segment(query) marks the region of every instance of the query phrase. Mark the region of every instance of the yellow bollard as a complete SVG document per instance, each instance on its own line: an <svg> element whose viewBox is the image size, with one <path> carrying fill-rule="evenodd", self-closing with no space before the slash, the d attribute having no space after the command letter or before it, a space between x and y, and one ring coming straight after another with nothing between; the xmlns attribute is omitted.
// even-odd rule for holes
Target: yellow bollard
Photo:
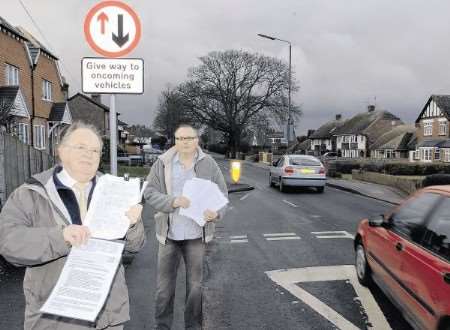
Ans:
<svg viewBox="0 0 450 330"><path fill-rule="evenodd" d="M232 161L231 164L230 173L231 171L231 178L234 184L238 183L241 173L241 163L238 161Z"/></svg>

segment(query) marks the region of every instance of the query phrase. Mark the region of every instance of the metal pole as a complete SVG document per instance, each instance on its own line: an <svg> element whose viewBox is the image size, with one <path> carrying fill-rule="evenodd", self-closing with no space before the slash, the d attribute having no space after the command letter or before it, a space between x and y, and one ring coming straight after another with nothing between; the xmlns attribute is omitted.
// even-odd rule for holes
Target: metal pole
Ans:
<svg viewBox="0 0 450 330"><path fill-rule="evenodd" d="M287 125L288 133L287 132L288 146L291 141L292 141L291 136L291 45L289 42L289 68L288 95L288 127Z"/></svg>
<svg viewBox="0 0 450 330"><path fill-rule="evenodd" d="M117 176L117 118L115 106L115 96L116 95L112 94L110 100L110 114L109 118L110 124L110 164L111 174Z"/></svg>

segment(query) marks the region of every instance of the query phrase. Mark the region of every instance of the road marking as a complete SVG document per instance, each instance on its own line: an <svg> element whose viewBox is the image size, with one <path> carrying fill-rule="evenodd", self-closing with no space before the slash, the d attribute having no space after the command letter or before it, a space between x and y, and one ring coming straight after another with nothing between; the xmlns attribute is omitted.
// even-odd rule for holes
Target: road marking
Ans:
<svg viewBox="0 0 450 330"><path fill-rule="evenodd" d="M298 234L294 233L270 233L268 234L263 234L264 237L283 236L295 236Z"/></svg>
<svg viewBox="0 0 450 330"><path fill-rule="evenodd" d="M283 200L283 202L293 207L297 208L298 206L297 205L286 200Z"/></svg>
<svg viewBox="0 0 450 330"><path fill-rule="evenodd" d="M247 235L241 235L237 236L230 236L230 239L246 239L247 237Z"/></svg>
<svg viewBox="0 0 450 330"><path fill-rule="evenodd" d="M271 241L289 240L297 240L301 239L300 237L296 236L291 236L287 237L270 237L266 238L266 240Z"/></svg>
<svg viewBox="0 0 450 330"><path fill-rule="evenodd" d="M333 266L311 267L292 269L286 269L270 271L266 272L267 276L273 281L307 304L318 313L340 329L357 330L358 328L340 314L314 296L298 286L296 283L325 281L348 280L352 284L357 295L368 316L367 327L371 329L391 329L384 315L381 311L377 303L368 289L360 285L357 279L354 266L350 265L344 265L340 266Z"/></svg>
<svg viewBox="0 0 450 330"><path fill-rule="evenodd" d="M247 194L245 195L239 199L242 201L245 200L249 195L250 194Z"/></svg>
<svg viewBox="0 0 450 330"><path fill-rule="evenodd" d="M316 238L323 239L330 239L341 238L354 239L354 235L353 235L346 231L324 231L320 232L312 232L310 233L316 236Z"/></svg>
<svg viewBox="0 0 450 330"><path fill-rule="evenodd" d="M236 243L248 243L248 239L237 239L235 240L230 240L230 242L231 244Z"/></svg>
<svg viewBox="0 0 450 330"><path fill-rule="evenodd" d="M315 218L320 218L323 216L319 215L310 215L310 217Z"/></svg>

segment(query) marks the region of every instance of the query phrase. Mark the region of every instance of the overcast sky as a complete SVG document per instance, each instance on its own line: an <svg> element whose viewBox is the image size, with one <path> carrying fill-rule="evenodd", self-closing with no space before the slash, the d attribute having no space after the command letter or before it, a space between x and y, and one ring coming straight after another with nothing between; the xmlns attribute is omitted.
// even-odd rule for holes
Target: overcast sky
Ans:
<svg viewBox="0 0 450 330"><path fill-rule="evenodd" d="M257 33L269 34L292 42L292 62L300 89L292 99L302 106L304 114L297 126L297 134L304 134L308 128L316 128L340 112L345 119L363 110L376 99L377 107L393 112L406 122L413 122L431 94L450 94L450 1L424 0L340 0L276 0L176 0L172 1L128 0L127 3L137 11L143 24L143 34L139 46L128 56L144 58L146 68L145 94L140 96L117 96L117 110L122 113L121 119L131 124L136 123L151 125L161 91L167 84L176 85L186 79L188 68L199 64L198 57L215 50L240 49L288 60L288 47L283 43L257 37ZM9 0L2 3L0 15L13 25L22 26L50 48L61 59L63 72L70 84L70 95L80 91L80 62L82 57L96 56L84 40L83 21L88 10L100 1L82 0L22 0L45 36L40 35L18 0Z"/></svg>

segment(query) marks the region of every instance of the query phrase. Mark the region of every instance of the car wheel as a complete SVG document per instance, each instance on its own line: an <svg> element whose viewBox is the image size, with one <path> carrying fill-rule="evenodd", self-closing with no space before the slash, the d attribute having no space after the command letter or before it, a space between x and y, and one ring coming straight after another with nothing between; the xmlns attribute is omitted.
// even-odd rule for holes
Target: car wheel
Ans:
<svg viewBox="0 0 450 330"><path fill-rule="evenodd" d="M358 280L362 285L367 286L371 283L371 277L369 265L368 266L365 250L361 242L358 242L356 247L355 266L358 279Z"/></svg>
<svg viewBox="0 0 450 330"><path fill-rule="evenodd" d="M270 187L274 187L274 185L271 174L269 172L269 185Z"/></svg>
<svg viewBox="0 0 450 330"><path fill-rule="evenodd" d="M321 186L323 187L317 187L317 192L319 193L323 193L325 188L326 187Z"/></svg>

